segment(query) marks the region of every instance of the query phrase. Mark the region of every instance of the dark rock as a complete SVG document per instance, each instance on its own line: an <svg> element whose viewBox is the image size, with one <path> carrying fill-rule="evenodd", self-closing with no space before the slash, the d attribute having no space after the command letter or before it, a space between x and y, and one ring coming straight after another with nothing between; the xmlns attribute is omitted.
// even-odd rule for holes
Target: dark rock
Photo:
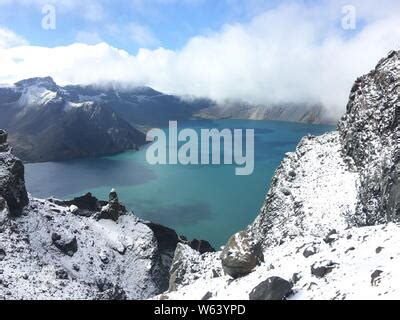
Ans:
<svg viewBox="0 0 400 320"><path fill-rule="evenodd" d="M345 252L346 255L348 253L355 250L355 247L352 247L348 248Z"/></svg>
<svg viewBox="0 0 400 320"><path fill-rule="evenodd" d="M289 296L291 292L293 287L292 283L289 282L281 278L277 277L272 277L261 283L250 293L249 298L251 300L256 300L260 301L261 300L272 301L285 300Z"/></svg>
<svg viewBox="0 0 400 320"><path fill-rule="evenodd" d="M119 216L125 215L127 212L126 208L121 204L119 203L118 196L115 190L114 189L110 191L109 198L109 202L107 205L102 208L100 214L98 215L98 219L104 219L116 221L121 217Z"/></svg>
<svg viewBox="0 0 400 320"><path fill-rule="evenodd" d="M8 135L6 131L0 129L0 152L8 152L10 149L9 144L8 146L7 139Z"/></svg>
<svg viewBox="0 0 400 320"><path fill-rule="evenodd" d="M6 255L6 253L4 249L0 248L0 261L3 261L5 259Z"/></svg>
<svg viewBox="0 0 400 320"><path fill-rule="evenodd" d="M75 199L68 201L64 201L54 200L52 201L56 201L56 204L69 207L74 204L78 209L92 212L96 212L100 211L102 207L107 203L105 202L101 202L95 197L90 193L86 193L86 194L80 197L74 198Z"/></svg>
<svg viewBox="0 0 400 320"><path fill-rule="evenodd" d="M324 242L328 244L331 244L338 240L339 236L336 230L331 230L328 234L324 239Z"/></svg>
<svg viewBox="0 0 400 320"><path fill-rule="evenodd" d="M383 271L379 270L375 270L371 275L371 285L374 286L378 286L380 282L381 278L381 276L383 273Z"/></svg>
<svg viewBox="0 0 400 320"><path fill-rule="evenodd" d="M336 264L331 261L321 261L323 262L319 262L312 265L311 270L312 275L313 275L319 278L323 278L324 277L334 269L337 264Z"/></svg>
<svg viewBox="0 0 400 320"><path fill-rule="evenodd" d="M294 273L292 277L292 282L293 284L297 284L302 278L301 274L299 273Z"/></svg>
<svg viewBox="0 0 400 320"><path fill-rule="evenodd" d="M145 224L152 230L154 234L157 241L158 247L161 252L172 252L172 256L173 255L177 246L179 239L177 233L173 230L162 225L150 222L146 222Z"/></svg>
<svg viewBox="0 0 400 320"><path fill-rule="evenodd" d="M55 246L64 254L72 257L77 251L78 250L78 246L76 237L68 236L62 236L56 233L52 233L52 241Z"/></svg>
<svg viewBox="0 0 400 320"><path fill-rule="evenodd" d="M376 254L380 254L384 248L382 247L378 247L376 250Z"/></svg>
<svg viewBox="0 0 400 320"><path fill-rule="evenodd" d="M199 252L200 254L209 253L215 252L215 250L208 241L195 239L186 243L193 249Z"/></svg>
<svg viewBox="0 0 400 320"><path fill-rule="evenodd" d="M111 300L115 301L122 300L126 300L127 298L125 291L118 285L116 285L110 282L106 279L101 279L96 282L98 288L100 292L97 296L97 300Z"/></svg>
<svg viewBox="0 0 400 320"><path fill-rule="evenodd" d="M252 234L246 231L243 231L231 237L228 243L223 250L221 254L222 267L227 274L234 278L238 278L246 275L252 272L252 270L263 262L264 262L264 258L261 244L256 242Z"/></svg>
<svg viewBox="0 0 400 320"><path fill-rule="evenodd" d="M0 145L3 144L4 144L8 141L7 140L8 135L6 131L0 129Z"/></svg>
<svg viewBox="0 0 400 320"><path fill-rule="evenodd" d="M309 258L309 257L314 255L318 253L318 248L315 246L313 245L308 247L304 250L303 255L305 258Z"/></svg>
<svg viewBox="0 0 400 320"><path fill-rule="evenodd" d="M201 300L204 301L210 300L213 296L214 295L210 292L207 292L203 297Z"/></svg>
<svg viewBox="0 0 400 320"><path fill-rule="evenodd" d="M177 233L173 230L162 225L150 222L145 222L146 225L153 231L157 244L158 251L161 259L161 268L160 273L163 284L160 284L164 291L168 289L169 285L169 280L170 270L179 239Z"/></svg>
<svg viewBox="0 0 400 320"><path fill-rule="evenodd" d="M68 273L66 270L62 269L58 269L57 271L56 269L56 278L62 280L67 280L69 278Z"/></svg>

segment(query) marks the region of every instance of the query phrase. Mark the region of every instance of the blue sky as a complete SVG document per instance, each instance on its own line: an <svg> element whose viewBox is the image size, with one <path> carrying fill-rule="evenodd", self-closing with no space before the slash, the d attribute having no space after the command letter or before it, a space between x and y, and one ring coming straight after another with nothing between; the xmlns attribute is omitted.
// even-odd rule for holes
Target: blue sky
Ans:
<svg viewBox="0 0 400 320"><path fill-rule="evenodd" d="M116 47L125 49L132 53L136 52L139 47L153 48L160 46L170 49L178 49L184 46L188 39L197 35L208 34L218 30L226 24L247 22L253 17L264 11L275 7L285 1L269 0L101 0L97 1L87 0L0 0L0 26L8 28L28 40L31 45L52 46L66 45L77 41L90 43L94 43L102 40ZM41 21L44 16L41 11L44 4L53 3L57 14L57 29L52 31L42 30ZM311 1L296 1L306 3Z"/></svg>

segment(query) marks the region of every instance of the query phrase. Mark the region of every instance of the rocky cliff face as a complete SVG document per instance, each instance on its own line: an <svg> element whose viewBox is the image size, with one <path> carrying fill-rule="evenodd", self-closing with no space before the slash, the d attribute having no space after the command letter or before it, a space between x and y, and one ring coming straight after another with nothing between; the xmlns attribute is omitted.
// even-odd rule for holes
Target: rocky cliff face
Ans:
<svg viewBox="0 0 400 320"><path fill-rule="evenodd" d="M338 131L318 137L305 137L294 153L288 153L277 170L264 204L255 222L230 240L222 251L202 258L191 252L175 255L174 270L183 269L173 292L165 293L160 299L232 299L361 299L398 298L400 291L398 280L398 270L400 251L397 246L400 230L398 223L400 211L399 195L400 189L399 125L400 91L400 52L392 52L378 64L375 70L357 80L352 90L346 114L340 122ZM257 243L263 247L264 263L254 263L259 255ZM195 278L189 270L193 264L197 266L202 265ZM208 270L218 270L224 266L222 277ZM235 269L240 268L241 272L239 278ZM249 239L253 240L253 245L247 245Z"/></svg>
<svg viewBox="0 0 400 320"><path fill-rule="evenodd" d="M347 113L339 124L340 135L344 154L353 160L360 175L360 184L359 201L356 212L356 217L361 225L371 225L393 221L398 221L400 217L400 144L400 53L393 51L388 57L380 61L375 70L357 80L352 89L349 103L347 107Z"/></svg>

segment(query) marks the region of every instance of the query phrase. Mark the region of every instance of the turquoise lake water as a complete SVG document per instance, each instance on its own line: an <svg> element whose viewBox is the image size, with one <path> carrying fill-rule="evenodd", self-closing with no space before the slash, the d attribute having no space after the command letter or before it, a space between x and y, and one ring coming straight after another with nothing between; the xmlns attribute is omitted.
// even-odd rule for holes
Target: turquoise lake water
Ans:
<svg viewBox="0 0 400 320"><path fill-rule="evenodd" d="M129 152L107 157L83 159L64 162L33 164L26 165L26 179L28 191L35 197L45 198L52 196L63 199L68 199L89 192L102 199L107 199L109 191L114 187L117 191L121 201L139 217L166 225L189 238L207 239L216 247L223 245L231 235L253 222L265 198L272 176L286 153L294 150L301 138L307 134L318 135L335 129L331 126L314 125L267 121L244 121L240 120L200 121L180 122L180 127L199 129L208 128L255 129L255 170L251 176L235 176L235 165L206 166L163 165L151 166L146 162L146 148L136 152Z"/></svg>

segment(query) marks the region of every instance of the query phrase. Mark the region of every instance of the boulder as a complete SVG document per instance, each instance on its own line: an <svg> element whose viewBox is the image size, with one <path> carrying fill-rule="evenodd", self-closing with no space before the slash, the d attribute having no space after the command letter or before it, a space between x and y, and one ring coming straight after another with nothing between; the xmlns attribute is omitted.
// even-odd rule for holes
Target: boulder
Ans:
<svg viewBox="0 0 400 320"><path fill-rule="evenodd" d="M77 252L78 248L77 240L75 236L71 236L63 235L63 236L57 233L53 233L51 239L52 237L52 242L56 248L57 248L63 253L71 257Z"/></svg>
<svg viewBox="0 0 400 320"><path fill-rule="evenodd" d="M327 261L329 260L326 261L318 262L312 265L311 270L312 275L316 276L318 278L322 278L324 277L334 269L337 264L331 261Z"/></svg>
<svg viewBox="0 0 400 320"><path fill-rule="evenodd" d="M318 253L318 248L316 246L312 245L308 247L304 250L303 255L306 258L308 258Z"/></svg>
<svg viewBox="0 0 400 320"><path fill-rule="evenodd" d="M244 276L252 272L252 270L263 262L264 262L264 258L261 244L255 241L253 236L250 232L242 231L231 237L221 254L222 266L225 273L236 279L237 278Z"/></svg>
<svg viewBox="0 0 400 320"><path fill-rule="evenodd" d="M249 296L249 300L256 300L260 301L261 300L272 301L285 300L289 296L292 291L293 285L292 283L283 279L279 277L271 277L266 280L253 289Z"/></svg>

